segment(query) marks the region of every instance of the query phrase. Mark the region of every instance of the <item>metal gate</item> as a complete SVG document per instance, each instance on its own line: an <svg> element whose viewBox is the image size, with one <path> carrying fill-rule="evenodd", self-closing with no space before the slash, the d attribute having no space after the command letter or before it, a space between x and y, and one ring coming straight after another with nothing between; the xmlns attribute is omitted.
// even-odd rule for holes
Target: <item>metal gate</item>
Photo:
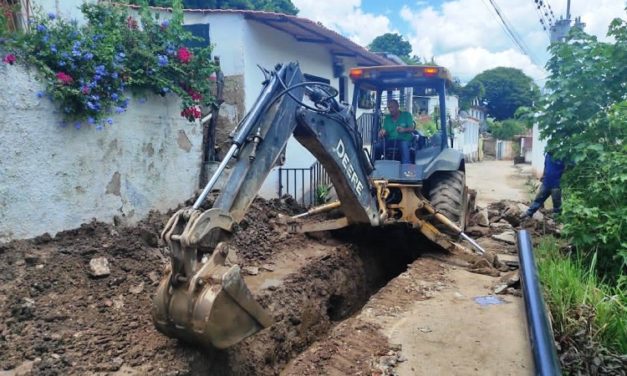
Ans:
<svg viewBox="0 0 627 376"><path fill-rule="evenodd" d="M279 175L279 197L286 195L290 195L300 204L306 207L312 206L320 203L320 192L331 189L332 185L331 181L326 171L319 162L315 162L310 168L286 168L280 167L278 171Z"/></svg>

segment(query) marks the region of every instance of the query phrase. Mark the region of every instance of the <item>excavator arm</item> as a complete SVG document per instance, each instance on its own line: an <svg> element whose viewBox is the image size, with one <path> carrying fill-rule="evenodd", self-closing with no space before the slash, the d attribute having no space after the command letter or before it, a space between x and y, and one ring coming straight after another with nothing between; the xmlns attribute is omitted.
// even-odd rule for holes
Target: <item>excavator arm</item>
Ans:
<svg viewBox="0 0 627 376"><path fill-rule="evenodd" d="M241 221L264 181L272 169L291 135L307 148L323 165L334 184L347 224L365 223L375 226L379 224L380 215L368 178L372 167L362 147L361 135L357 132L354 116L349 108L336 102L331 88L305 82L297 63L276 66L273 71L266 71L264 86L252 109L232 133L232 144L222 162L193 206L180 210L171 217L161 235L171 252L171 266L159 287L153 302L153 317L156 327L166 335L218 348L229 347L273 323L272 315L257 303L241 277L236 250L229 243L233 225ZM218 180L223 175L228 164L230 173L211 209L202 212L201 205ZM302 101L306 94L312 105Z"/></svg>

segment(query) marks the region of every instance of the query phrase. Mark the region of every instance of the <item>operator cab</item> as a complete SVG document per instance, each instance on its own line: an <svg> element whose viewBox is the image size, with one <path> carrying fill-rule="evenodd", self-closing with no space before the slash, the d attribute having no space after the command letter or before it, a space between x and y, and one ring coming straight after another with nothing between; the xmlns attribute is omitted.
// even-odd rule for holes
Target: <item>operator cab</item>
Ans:
<svg viewBox="0 0 627 376"><path fill-rule="evenodd" d="M374 168L371 178L406 183L419 183L426 179L437 167L438 157L449 147L447 127L441 124L447 124L446 97L446 88L451 82L451 75L446 68L430 65L399 65L354 68L350 70L350 77L355 86L352 106L354 113L358 114L358 109L372 109L358 118L358 127ZM438 97L438 105L432 115L422 113L425 109L418 106L419 98ZM431 129L421 129L416 126L416 119L426 119L436 126ZM400 133L393 132L397 124L402 125ZM400 108L400 114L394 113L395 102ZM407 125L408 121L414 121L411 125ZM405 127L414 129L408 132ZM388 132L380 132L383 128Z"/></svg>

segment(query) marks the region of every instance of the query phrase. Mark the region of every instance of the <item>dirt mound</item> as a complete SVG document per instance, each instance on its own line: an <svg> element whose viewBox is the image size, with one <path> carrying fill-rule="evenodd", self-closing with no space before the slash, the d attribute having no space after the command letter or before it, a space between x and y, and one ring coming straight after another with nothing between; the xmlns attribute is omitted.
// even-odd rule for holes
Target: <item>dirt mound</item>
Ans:
<svg viewBox="0 0 627 376"><path fill-rule="evenodd" d="M260 274L247 280L261 304L271 311L276 322L273 326L225 351L195 348L166 337L155 331L150 315L151 301L165 266L169 264L168 252L158 237L170 215L154 213L135 227L123 227L93 222L51 238L47 235L29 240L16 241L0 246L0 370L26 370L38 375L110 373L114 372L142 374L275 375L291 359L328 331L338 320L342 320L359 310L372 293L401 271L416 256L397 249L389 240L398 238L395 230L385 235L371 229L353 229L342 235L348 239L312 239L304 235L288 234L277 219L279 213L290 215L303 211L289 199L273 200L256 200L243 221L234 230L233 240L243 267L258 267ZM284 273L284 265L292 266L294 273Z"/></svg>
<svg viewBox="0 0 627 376"><path fill-rule="evenodd" d="M278 213L290 215L305 211L289 198L278 200L256 200L241 223L234 228L233 243L237 247L241 266L255 269L255 275L249 275L247 280L261 304L274 314L275 325L225 351L199 349L165 337L154 329L150 315L151 300L165 266L169 264L168 251L157 237L171 214L154 213L135 227L123 227L93 222L51 238L48 234L31 240L16 241L0 246L0 370L28 369L39 375L83 374L132 371L136 374L252 374L269 375L278 374L287 363L341 320L357 312L375 291L398 274L422 252L437 249L418 234L403 228L353 228L340 232L336 237L315 239L302 235L288 234L278 219ZM315 364L316 359L299 363L303 370ZM384 351L386 344L372 337L377 347ZM286 273L283 266L289 266L298 272Z"/></svg>
<svg viewBox="0 0 627 376"><path fill-rule="evenodd" d="M149 314L150 295L154 290L166 259L157 242L158 230L163 227L166 217L154 214L135 228L121 228L94 222L84 225L77 229L60 233L53 239L46 235L35 239L5 244L0 252L0 369L11 369L26 361L33 361L33 373L45 375L66 374L70 368L75 373L118 370L122 364L140 365L150 358L155 358L162 348L169 345L174 351L170 354L162 354L164 363L171 362L176 366L178 358L183 359L170 341L154 332ZM110 274L103 278L92 278L89 266L91 259L105 257L109 264Z"/></svg>
<svg viewBox="0 0 627 376"><path fill-rule="evenodd" d="M95 222L58 234L53 238L46 234L30 240L14 241L0 246L0 370L10 370L21 365L39 375L81 374L96 372L116 371L123 366L137 367L147 374L174 374L191 372L203 355L194 348L185 346L163 336L154 329L150 315L151 298L161 277L164 266L168 264L167 250L162 245L158 237L170 215L153 213L135 227L121 227ZM291 240L273 227L269 220L279 212L291 214L299 210L288 200L257 200L245 220L235 234L235 242L240 248L245 264L261 262L271 254L277 243ZM98 258L106 258L109 270L107 275L95 279L89 262Z"/></svg>

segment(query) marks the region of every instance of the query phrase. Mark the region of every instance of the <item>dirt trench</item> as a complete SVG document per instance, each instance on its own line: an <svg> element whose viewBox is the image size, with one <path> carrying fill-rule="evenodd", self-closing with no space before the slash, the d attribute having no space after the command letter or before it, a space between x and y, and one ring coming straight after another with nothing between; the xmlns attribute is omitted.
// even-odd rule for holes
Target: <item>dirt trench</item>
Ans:
<svg viewBox="0 0 627 376"><path fill-rule="evenodd" d="M39 375L90 374L241 375L276 375L292 359L325 334L337 323L358 311L378 289L404 270L417 256L415 244L425 242L417 235L409 234L402 228L383 229L358 228L340 233L338 237L321 237L317 239L286 233L276 220L278 213L293 214L299 209L288 200L257 200L233 237L244 270L256 270L245 278L257 298L274 315L275 325L225 351L200 349L163 336L154 329L150 316L151 297L168 262L167 251L157 237L169 216L155 213L136 227L122 228L95 222L51 237L47 236L0 245L0 375L34 374ZM110 275L95 279L89 272L89 261L97 257L106 257L110 265ZM374 347L385 351L387 343L372 326L361 328ZM361 371L368 372L368 364L363 364Z"/></svg>

